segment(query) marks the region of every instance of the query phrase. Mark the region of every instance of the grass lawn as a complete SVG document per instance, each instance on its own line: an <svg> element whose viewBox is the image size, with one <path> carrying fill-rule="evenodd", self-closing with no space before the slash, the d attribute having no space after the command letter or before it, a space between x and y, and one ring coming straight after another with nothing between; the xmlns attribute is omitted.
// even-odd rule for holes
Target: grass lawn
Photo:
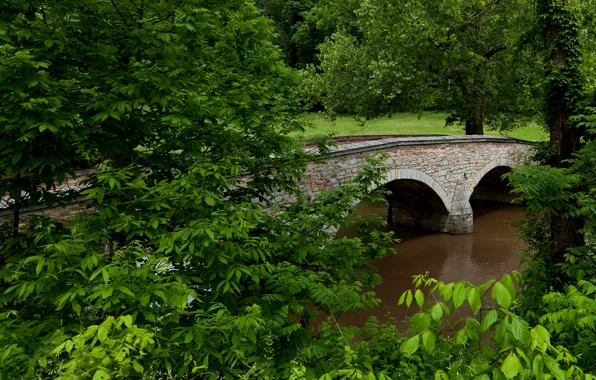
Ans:
<svg viewBox="0 0 596 380"><path fill-rule="evenodd" d="M331 121L321 114L306 114L303 119L310 125L306 127L306 131L301 137L306 140L314 138L318 136L332 134L339 136L362 135L376 135L393 134L398 135L421 134L431 134L464 135L463 127L456 125L445 127L445 119L448 114L429 112L425 112L420 115L415 113L402 113L387 117L383 117L371 120L362 124L350 116L338 117L335 121ZM504 133L500 133L496 131L485 130L486 135L504 135L526 140L537 141L548 139L548 134L535 123L528 126Z"/></svg>

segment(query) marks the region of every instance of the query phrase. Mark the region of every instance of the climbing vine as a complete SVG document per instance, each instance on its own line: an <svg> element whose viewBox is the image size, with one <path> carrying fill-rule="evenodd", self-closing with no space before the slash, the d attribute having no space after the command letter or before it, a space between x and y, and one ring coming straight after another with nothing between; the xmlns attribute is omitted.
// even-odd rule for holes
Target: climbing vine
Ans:
<svg viewBox="0 0 596 380"><path fill-rule="evenodd" d="M568 121L569 117L580 112L584 96L583 92L581 67L582 61L581 43L580 39L581 17L572 0L541 0L537 2L538 25L542 32L544 42L545 76L545 81L547 85L546 108L546 123L550 126L551 136L551 141L555 146L558 164L561 160L570 158L572 153L577 150L577 143L583 134L581 127L572 128Z"/></svg>

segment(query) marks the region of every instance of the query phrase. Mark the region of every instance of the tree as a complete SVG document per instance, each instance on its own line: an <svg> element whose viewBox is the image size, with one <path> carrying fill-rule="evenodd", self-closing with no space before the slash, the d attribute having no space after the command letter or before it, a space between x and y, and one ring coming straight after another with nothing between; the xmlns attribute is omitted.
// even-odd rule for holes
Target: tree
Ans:
<svg viewBox="0 0 596 380"><path fill-rule="evenodd" d="M452 112L447 122L463 122L467 134L482 134L485 122L493 128L508 129L536 113L532 100L535 84L532 66L534 62L530 50L522 45L522 38L531 25L526 15L532 13L527 1L488 1L456 1L440 2L432 1L413 3L374 1L362 3L356 12L358 29L363 33L358 39L340 31L328 42L321 46L321 63L320 76L314 76L311 88L322 89L323 93L319 95L327 109L333 113L346 112L368 117L372 117L397 111L437 108Z"/></svg>
<svg viewBox="0 0 596 380"><path fill-rule="evenodd" d="M275 23L277 35L276 42L285 54L287 64L292 67L302 69L309 65L319 65L318 45L324 42L326 38L330 36L339 29L346 29L356 34L353 23L355 16L353 12L358 6L359 0L310 0L306 1L286 0L256 0L257 6L263 10L265 15Z"/></svg>
<svg viewBox="0 0 596 380"><path fill-rule="evenodd" d="M147 1L41 0L10 2L1 13L0 82L2 89L2 161L4 177L13 177L17 169L31 181L62 179L60 173L76 168L81 156L94 156L100 170L88 180L87 195L93 211L71 220L68 225L32 217L22 221L26 226L2 232L0 282L0 375L4 378L187 378L197 375L207 377L287 377L294 357L310 343L309 324L319 312L336 315L379 302L369 290L381 280L367 261L391 253L392 235L371 230L368 243L357 239L334 239L331 228L343 225L354 201L366 196L368 187L380 179L382 170L375 161L354 184L308 201L302 197L287 206L270 202L277 192L299 193L296 183L312 158L288 133L299 128L293 105L296 77L282 64L270 24L251 4L241 0L185 1ZM9 178L4 185L13 194L21 189Z"/></svg>
<svg viewBox="0 0 596 380"><path fill-rule="evenodd" d="M286 54L286 61L289 66L294 67L303 62L303 58L299 52L296 44L293 39L294 29L303 19L302 13L310 9L313 5L311 1L295 1L291 0L287 1L281 0L258 0L256 3L258 7L263 9L265 15L274 22L278 34L277 41L278 44Z"/></svg>
<svg viewBox="0 0 596 380"><path fill-rule="evenodd" d="M277 117L288 113L292 75L277 60L277 50L269 40L272 34L266 20L257 17L257 10L250 6L239 6L233 1L219 3L219 9L209 1L202 7L192 8L193 4L175 7L175 3L161 2L98 5L93 2L19 2L4 7L2 26L2 86L2 151L3 191L10 191L20 207L20 192L31 188L38 189L43 182L48 190L56 178L59 184L66 175L81 165L81 152L88 152L96 164L100 159L109 159L119 166L136 165L150 168L166 177L172 168L182 168L187 165L185 157L206 154L224 156L230 149L235 150L234 141L244 139L244 149L251 158L254 172L261 170L259 160L288 144L289 139L273 139L270 145L263 145L275 131L296 128L295 120ZM273 107L279 113L262 113L255 117L255 111ZM253 132L247 137L238 132L238 124ZM197 31L194 25L202 22L202 29ZM211 137L225 135L221 142ZM263 89L277 87L278 93Z"/></svg>
<svg viewBox="0 0 596 380"><path fill-rule="evenodd" d="M582 85L583 81L582 64L582 49L580 43L581 24L579 15L573 1L545 1L538 2L538 13L545 43L545 67L547 81L546 120L550 133L550 140L554 150L554 155L550 163L556 167L568 166L567 162L580 149L582 137L587 134L581 124L573 124L570 118L580 113L585 102L585 94ZM582 231L583 219L554 214L552 222L553 236L555 243L555 253L561 261L569 248L585 245Z"/></svg>

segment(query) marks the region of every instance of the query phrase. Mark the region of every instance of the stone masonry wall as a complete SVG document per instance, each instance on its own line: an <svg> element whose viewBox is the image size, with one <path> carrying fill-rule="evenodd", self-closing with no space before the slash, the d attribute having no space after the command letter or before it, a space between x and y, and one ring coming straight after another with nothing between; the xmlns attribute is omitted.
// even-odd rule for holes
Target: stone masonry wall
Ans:
<svg viewBox="0 0 596 380"><path fill-rule="evenodd" d="M499 166L512 167L529 162L533 149L533 144L523 141L499 137L483 136L449 136L447 137L398 138L343 145L337 148L330 158L319 164L313 164L309 167L306 179L301 182L300 186L306 194L314 195L324 190L340 186L355 177L359 171L359 167L365 163L365 158L383 151L390 155L385 162L390 169L385 178L385 183L400 179L413 179L424 183L434 190L442 200L450 216L445 228L445 232L458 233L471 233L473 216L469 200L475 187L488 172ZM281 196L276 200L280 202L289 200Z"/></svg>
<svg viewBox="0 0 596 380"><path fill-rule="evenodd" d="M420 171L428 175L440 185L449 198L453 197L460 181L468 195L472 194L474 188L486 173L497 166L505 166L509 167L527 162L531 146L512 143L459 143L455 144L421 145L417 146L401 146L383 150L390 155L385 164L394 171L405 169ZM309 167L306 180L300 185L306 192L315 194L323 190L339 186L354 178L359 173L359 167L365 163L365 158L379 153L379 151L370 151L357 153L347 156L332 157L319 165L314 164ZM393 180L397 175L387 177Z"/></svg>

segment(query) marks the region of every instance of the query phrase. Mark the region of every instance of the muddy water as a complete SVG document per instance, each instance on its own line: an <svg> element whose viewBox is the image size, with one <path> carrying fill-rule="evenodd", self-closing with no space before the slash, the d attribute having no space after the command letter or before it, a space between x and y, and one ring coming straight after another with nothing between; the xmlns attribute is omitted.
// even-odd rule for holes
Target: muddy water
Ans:
<svg viewBox="0 0 596 380"><path fill-rule="evenodd" d="M402 241L395 246L397 254L375 262L384 282L374 290L382 301L380 308L344 315L340 321L344 324L362 326L367 318L374 315L383 322L388 312L400 321L418 311L414 307L409 310L404 307L397 307L397 301L403 292L412 287L412 276L428 272L433 277L445 282L466 280L479 285L491 279L498 279L504 274L519 269L520 261L519 249L523 247L523 243L515 238L516 228L510 223L523 215L523 208L519 206L488 202L474 202L474 233L467 235L452 235L437 233L397 226L389 226ZM378 215L385 215L385 203L374 204L362 202L357 208L363 215L374 213ZM350 235L351 231L339 231L339 235Z"/></svg>

